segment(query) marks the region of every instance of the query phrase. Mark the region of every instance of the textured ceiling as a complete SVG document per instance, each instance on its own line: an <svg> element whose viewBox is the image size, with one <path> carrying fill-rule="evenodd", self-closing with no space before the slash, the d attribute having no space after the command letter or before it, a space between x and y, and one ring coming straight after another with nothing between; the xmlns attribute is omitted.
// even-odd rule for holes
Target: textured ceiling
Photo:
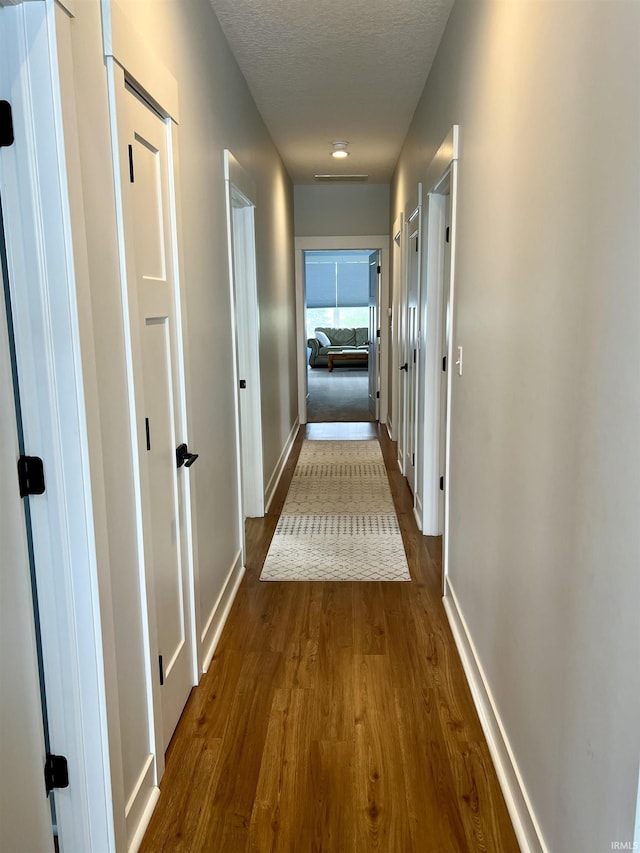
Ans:
<svg viewBox="0 0 640 853"><path fill-rule="evenodd" d="M260 111L295 184L314 183L314 174L368 174L370 183L388 183L441 38L454 0L210 0ZM340 161L329 156L332 141L349 140L350 156Z"/></svg>

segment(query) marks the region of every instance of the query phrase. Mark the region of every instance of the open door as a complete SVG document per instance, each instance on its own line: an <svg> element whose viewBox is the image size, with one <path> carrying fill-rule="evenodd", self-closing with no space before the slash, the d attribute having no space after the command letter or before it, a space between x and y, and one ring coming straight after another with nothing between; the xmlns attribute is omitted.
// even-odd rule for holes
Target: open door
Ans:
<svg viewBox="0 0 640 853"><path fill-rule="evenodd" d="M418 399L420 328L419 306L420 300L421 236L420 227L421 209L419 204L407 222L407 255L406 276L407 280L405 318L405 359L404 370L406 374L405 412L404 473L412 491L415 495L417 458L419 454L418 441Z"/></svg>
<svg viewBox="0 0 640 853"><path fill-rule="evenodd" d="M240 456L239 485L241 501L239 516L242 521L241 540L244 543L244 518L264 516L264 479L263 462L259 315L256 264L255 229L255 201L256 191L252 181L229 151L225 150L225 170L231 299L234 321L237 436Z"/></svg>
<svg viewBox="0 0 640 853"><path fill-rule="evenodd" d="M373 418L377 421L379 417L379 346L380 334L378 317L380 266L379 253L377 250L370 253L368 261L369 265L369 290L368 315L368 408Z"/></svg>
<svg viewBox="0 0 640 853"><path fill-rule="evenodd" d="M0 301L0 427L2 435L0 465L4 475L0 479L0 537L3 553L0 593L0 707L1 734L0 741L0 836L2 849L46 852L54 850L52 813L46 791L44 770L47 751L46 718L44 687L36 629L37 613L35 582L32 578L31 564L29 496L21 499L16 468L18 457L23 454L19 394L9 327L11 316L7 284L2 221L0 216L0 237L1 285L6 302Z"/></svg>

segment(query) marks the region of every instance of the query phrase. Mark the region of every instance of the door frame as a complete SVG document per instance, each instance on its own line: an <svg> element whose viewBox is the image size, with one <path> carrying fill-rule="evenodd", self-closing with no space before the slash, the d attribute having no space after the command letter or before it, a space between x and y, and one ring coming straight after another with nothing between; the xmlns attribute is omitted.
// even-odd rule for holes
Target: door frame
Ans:
<svg viewBox="0 0 640 853"><path fill-rule="evenodd" d="M453 358L456 234L459 144L459 126L454 124L426 169L425 186L429 187L427 194L427 221L425 231L425 265L426 299L423 307L426 319L424 337L425 367L425 392L422 416L424 424L423 488L423 532L427 535L443 535L443 595L447 594L447 578L449 570L449 543L448 539L450 507L449 473L450 469L451 395L454 362ZM444 436L442 430L441 394L443 376L441 365L443 347L442 334L442 316L446 309L449 320L446 351ZM442 196L449 194L450 258L448 280L444 281L445 206L442 202ZM444 476L444 501L440 499L439 476ZM439 471L443 441L444 445L444 471Z"/></svg>
<svg viewBox="0 0 640 853"><path fill-rule="evenodd" d="M407 365L414 364L411 375L415 386L413 390L413 462L408 460L409 427L408 406L409 402L408 385L409 371L405 372L403 379L405 383L403 421L403 455L401 471L409 483L408 473L409 467L413 468L413 481L410 485L413 497L413 512L420 530L421 524L417 509L420 503L419 492L419 459L422 453L420 442L419 401L421 394L421 361L423 349L421 339L422 326L420 312L422 283L423 231L423 187L420 181L417 185L416 205L406 208L404 219L404 264L403 309L402 313L404 360ZM412 347L409 338L409 313L410 309L409 296L411 288L410 275L412 267L410 260L412 233L414 229L417 242L416 280L416 304L415 359L410 351Z"/></svg>
<svg viewBox="0 0 640 853"><path fill-rule="evenodd" d="M232 328L234 384L235 390L234 398L238 473L238 516L241 528L239 534L242 545L242 565L245 561L245 540L244 521L246 517L263 517L265 512L260 360L259 339L260 334L255 241L255 211L257 194L255 183L228 149L224 149L224 166L231 315L235 319ZM238 276L236 257L237 246L233 221L234 198L241 203L244 216L242 240L244 244L244 274ZM246 367L247 388L243 390L245 404L244 410L247 417L243 418L239 387L241 361ZM240 336L238 329L239 314L243 315L244 325L248 333Z"/></svg>
<svg viewBox="0 0 640 853"><path fill-rule="evenodd" d="M166 123L168 156L172 166L169 173L172 225L171 229L173 270L175 279L174 300L178 369L178 396L175 402L181 442L190 443L190 423L188 373L188 336L186 332L186 307L183 289L178 146L179 103L177 83L170 73L148 48L118 0L102 0L108 24L103 27L103 44L109 99L118 245L120 257L120 286L123 315L130 428L130 447L135 500L138 561L138 577L142 606L141 615L146 648L145 687L151 752L124 810L128 848L137 850L160 793L158 785L164 771L164 756L160 686L158 675L158 644L155 618L153 578L145 569L145 555L150 543L142 520L149 517L142 449L147 447L143 425L137 421L138 397L142 388L142 357L137 320L137 296L128 283L135 280L135 255L132 249L132 214L124 192L125 174L120 160L128 145L127 122L119 119L127 115L127 85L131 86ZM197 553L194 548L196 509L194 480L186 473L178 479L183 536L181 542L182 574L188 604L185 637L191 662L192 684L197 684L204 661L198 621Z"/></svg>
<svg viewBox="0 0 640 853"><path fill-rule="evenodd" d="M391 441L397 441L400 416L399 411L399 394L400 336L401 300L404 263L404 215L402 211L394 222L390 240L392 260L391 305L389 315L389 333L391 360L389 367L389 392L391 399L388 409L387 426Z"/></svg>
<svg viewBox="0 0 640 853"><path fill-rule="evenodd" d="M380 309L381 295L381 274L380 251L374 249L370 256L375 254L376 273L375 278L375 301L373 307L373 335L370 336L368 344L368 399L369 409L371 413L371 399L373 401L375 420L380 422L380 385L382 372L380 362L380 351L379 340L382 334L381 325L382 313ZM369 273L369 299L371 299L371 273ZM377 396L372 397L369 392L373 385ZM369 314L367 327L371 332L371 318ZM373 373L370 368L373 359L374 366ZM368 305L369 313L372 306ZM370 262L369 267L373 266Z"/></svg>
<svg viewBox="0 0 640 853"><path fill-rule="evenodd" d="M389 259L390 251L388 234L367 236L297 237L295 243L296 318L298 385L298 402L299 420L301 425L307 423L307 356L305 318L304 251L357 250L378 250L380 254L381 275L380 280L380 298L378 308L378 326L380 330L380 352L377 382L380 388L380 396L378 412L379 422L386 423L388 408L388 371L390 338L388 323L381 320L389 313Z"/></svg>
<svg viewBox="0 0 640 853"><path fill-rule="evenodd" d="M116 851L119 836L115 824L108 726L117 726L117 712L104 675L109 664L112 633L107 607L101 605L106 579L99 574L95 527L103 522L92 496L92 477L100 476L89 450L88 419L96 414L85 389L95 382L95 373L86 353L92 344L87 329L80 335L79 300L76 283L61 104L54 3L34 2L0 8L0 96L12 102L16 144L0 150L0 167L9 277L26 452L44 458L47 492L30 500L51 750L67 757L73 781L69 788L55 792L56 812L61 849Z"/></svg>

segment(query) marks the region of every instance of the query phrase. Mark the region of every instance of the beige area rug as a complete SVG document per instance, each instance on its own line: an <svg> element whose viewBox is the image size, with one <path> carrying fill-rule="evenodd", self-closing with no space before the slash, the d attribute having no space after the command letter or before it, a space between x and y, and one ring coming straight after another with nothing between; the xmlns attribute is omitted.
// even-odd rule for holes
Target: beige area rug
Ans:
<svg viewBox="0 0 640 853"><path fill-rule="evenodd" d="M261 575L262 581L411 581L401 535L381 451L377 441L304 441L286 500Z"/></svg>

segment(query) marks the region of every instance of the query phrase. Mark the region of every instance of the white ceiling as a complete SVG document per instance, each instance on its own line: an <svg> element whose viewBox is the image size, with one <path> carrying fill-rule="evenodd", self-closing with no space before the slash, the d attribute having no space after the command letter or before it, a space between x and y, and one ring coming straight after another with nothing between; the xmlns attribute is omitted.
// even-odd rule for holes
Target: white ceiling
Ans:
<svg viewBox="0 0 640 853"><path fill-rule="evenodd" d="M454 0L210 0L260 111L295 184L314 183L314 174L369 174L369 183L388 183L439 43ZM349 141L350 156L340 161L329 156L332 141Z"/></svg>

